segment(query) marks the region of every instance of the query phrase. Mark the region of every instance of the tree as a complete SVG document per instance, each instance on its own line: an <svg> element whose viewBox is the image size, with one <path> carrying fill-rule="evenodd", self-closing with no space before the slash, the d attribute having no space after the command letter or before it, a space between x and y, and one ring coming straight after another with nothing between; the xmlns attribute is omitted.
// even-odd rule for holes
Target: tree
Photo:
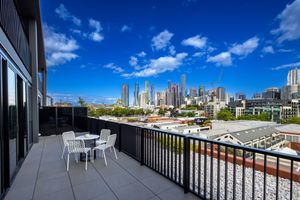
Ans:
<svg viewBox="0 0 300 200"><path fill-rule="evenodd" d="M263 114L255 115L243 115L238 117L237 119L240 120L251 120L266 121L270 121L270 118L268 114L266 113L261 113Z"/></svg>
<svg viewBox="0 0 300 200"><path fill-rule="evenodd" d="M79 96L78 101L79 105L82 107L86 106L86 103L84 99L80 97Z"/></svg>
<svg viewBox="0 0 300 200"><path fill-rule="evenodd" d="M300 117L291 117L286 120L282 122L285 124L300 124Z"/></svg>
<svg viewBox="0 0 300 200"><path fill-rule="evenodd" d="M167 110L160 108L158 114L164 116L166 114Z"/></svg>
<svg viewBox="0 0 300 200"><path fill-rule="evenodd" d="M229 120L234 120L233 114L226 108L222 108L224 109L221 109L217 115L217 119L220 120L228 121Z"/></svg>

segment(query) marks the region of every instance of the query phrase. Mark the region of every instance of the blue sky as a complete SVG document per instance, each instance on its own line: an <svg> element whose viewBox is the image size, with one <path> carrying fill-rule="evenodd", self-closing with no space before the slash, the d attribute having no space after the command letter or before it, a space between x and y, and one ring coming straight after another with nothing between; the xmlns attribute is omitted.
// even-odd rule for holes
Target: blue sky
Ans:
<svg viewBox="0 0 300 200"><path fill-rule="evenodd" d="M48 93L57 99L72 100L80 96L91 102L104 103L110 103L121 97L121 83L128 83L132 103L133 88L136 81L140 82L140 90L144 90L144 81L149 80L150 84L154 84L157 90L162 90L167 87L167 81L179 82L181 73L187 74L187 87L199 87L202 83L208 89L218 86L224 86L228 93L245 92L249 98L254 92L261 92L267 87L275 86L280 87L286 84L287 71L293 67L300 66L300 0L291 1L277 0L251 0L207 1L203 0L133 1L116 0L94 1L41 0L41 4L48 69Z"/></svg>

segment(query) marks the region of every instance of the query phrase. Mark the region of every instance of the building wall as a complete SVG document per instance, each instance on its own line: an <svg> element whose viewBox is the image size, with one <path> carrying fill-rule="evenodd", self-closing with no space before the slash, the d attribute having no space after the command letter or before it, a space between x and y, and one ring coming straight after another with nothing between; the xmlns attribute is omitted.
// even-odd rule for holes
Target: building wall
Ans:
<svg viewBox="0 0 300 200"><path fill-rule="evenodd" d="M16 174L18 169L22 163L33 143L38 142L39 124L39 115L38 110L46 101L46 70L44 52L38 51L39 48L43 50L43 39L38 37L41 36L41 25L39 9L39 1L20 1L0 0L0 72L0 91L1 95L0 102L0 157L0 199L10 185ZM24 13L24 5L33 7ZM42 79L39 80L39 73L43 74ZM40 95L40 106L37 102ZM25 24L21 23L24 21L28 22Z"/></svg>

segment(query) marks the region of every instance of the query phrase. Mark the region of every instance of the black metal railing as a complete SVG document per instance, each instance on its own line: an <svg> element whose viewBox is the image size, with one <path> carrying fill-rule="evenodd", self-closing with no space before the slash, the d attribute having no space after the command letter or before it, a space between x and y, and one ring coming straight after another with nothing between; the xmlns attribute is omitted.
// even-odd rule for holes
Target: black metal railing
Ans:
<svg viewBox="0 0 300 200"><path fill-rule="evenodd" d="M144 165L150 168L182 187L185 192L191 192L203 199L299 199L300 195L300 157L266 150L237 145L181 134L145 127L136 126L128 124L102 120L88 117L85 121L80 121L76 126L84 127L83 123L87 123L86 130L100 135L101 129L106 128L111 129L113 133L117 134L118 141L116 145L119 150L127 154Z"/></svg>
<svg viewBox="0 0 300 200"><path fill-rule="evenodd" d="M31 69L30 65L31 59L31 55L29 47L28 39L26 35L21 21L15 5L13 0L0 0L0 24L1 26L4 30L9 39L28 71L31 75Z"/></svg>

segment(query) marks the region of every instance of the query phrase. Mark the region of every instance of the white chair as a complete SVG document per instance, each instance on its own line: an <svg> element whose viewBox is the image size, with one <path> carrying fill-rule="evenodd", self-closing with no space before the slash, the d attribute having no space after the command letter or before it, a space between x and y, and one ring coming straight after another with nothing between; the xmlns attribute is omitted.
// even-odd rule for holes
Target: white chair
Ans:
<svg viewBox="0 0 300 200"><path fill-rule="evenodd" d="M61 157L62 158L63 158L65 150L66 149L68 145L67 141L70 140L71 140L75 139L75 135L74 131L67 131L69 132L64 132L62 133L63 145L64 143L63 151Z"/></svg>
<svg viewBox="0 0 300 200"><path fill-rule="evenodd" d="M106 143L104 144L99 145L92 149L95 151L95 150L99 150L102 151L102 155L104 158L105 164L107 167L107 162L105 152L105 150L109 148L113 148L114 154L116 159L118 159L117 156L116 152L114 147L117 135L115 134L108 136L108 139Z"/></svg>
<svg viewBox="0 0 300 200"><path fill-rule="evenodd" d="M90 152L91 153L90 158L93 163L93 157L92 152L90 147L85 147L85 143L84 140L78 139L72 139L74 140L70 140L66 141L68 142L67 149L68 147L67 165L67 171L69 171L69 164L70 154L74 154L75 155L75 159L78 164L78 158L80 153L84 153L85 155L85 170L87 170L88 153Z"/></svg>
<svg viewBox="0 0 300 200"><path fill-rule="evenodd" d="M110 129L101 129L100 136L99 140L96 141L96 146L98 146L102 144L105 144L107 142L109 135L110 137L111 131Z"/></svg>

